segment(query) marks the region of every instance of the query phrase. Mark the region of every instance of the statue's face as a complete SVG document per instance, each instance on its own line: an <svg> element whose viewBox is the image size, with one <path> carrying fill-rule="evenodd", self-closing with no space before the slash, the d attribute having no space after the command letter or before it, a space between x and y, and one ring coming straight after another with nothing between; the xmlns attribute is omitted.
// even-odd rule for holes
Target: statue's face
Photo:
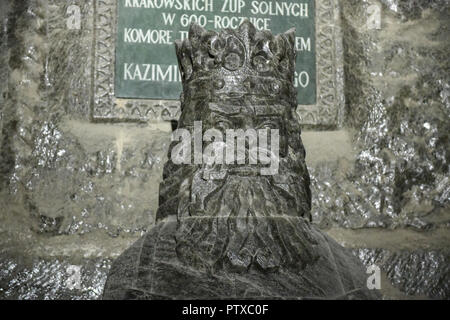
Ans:
<svg viewBox="0 0 450 320"><path fill-rule="evenodd" d="M213 128L219 130L225 136L227 130L231 129L234 130L241 129L245 131L249 129L252 129L256 131L261 130L268 129L270 134L270 130L278 130L279 134L279 144L280 156L284 157L287 151L287 131L285 127L284 114L286 107L281 105L261 106L249 106L213 104L209 104L209 113L203 115L203 118L208 120L205 126L208 129Z"/></svg>
<svg viewBox="0 0 450 320"><path fill-rule="evenodd" d="M282 126L282 121L281 116L277 115L250 115L246 114L226 115L215 112L211 112L211 117L213 121L212 125L216 128L224 131L227 129L253 129L257 130L262 129L276 129L280 130Z"/></svg>
<svg viewBox="0 0 450 320"><path fill-rule="evenodd" d="M188 157L183 157L183 163L167 163L158 213L159 217L174 214L181 218L202 215L235 217L253 210L261 216L296 215L308 215L310 208L309 178L304 160L304 151L299 134L295 129L294 111L297 104L293 78L295 67L295 29L274 37L268 32L259 32L249 23L243 23L239 30L225 30L219 33L205 30L195 24L190 28L189 39L175 44L183 83L183 92L181 98L181 114L177 130L185 130L188 143L176 142L171 148L171 154L187 150ZM234 131L233 142L227 139L229 131ZM253 143L257 135L257 146ZM247 132L257 132L253 136ZM238 231L235 236L241 238Z"/></svg>

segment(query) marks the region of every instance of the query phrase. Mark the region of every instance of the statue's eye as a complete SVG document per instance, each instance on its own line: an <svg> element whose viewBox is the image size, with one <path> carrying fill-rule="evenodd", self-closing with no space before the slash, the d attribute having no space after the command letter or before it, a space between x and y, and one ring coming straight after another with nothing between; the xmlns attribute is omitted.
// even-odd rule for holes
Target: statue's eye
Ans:
<svg viewBox="0 0 450 320"><path fill-rule="evenodd" d="M232 125L230 121L221 119L216 122L217 129L222 130L231 129L232 127Z"/></svg>
<svg viewBox="0 0 450 320"><path fill-rule="evenodd" d="M279 129L279 123L275 120L266 120L262 122L261 122L258 127L260 129Z"/></svg>

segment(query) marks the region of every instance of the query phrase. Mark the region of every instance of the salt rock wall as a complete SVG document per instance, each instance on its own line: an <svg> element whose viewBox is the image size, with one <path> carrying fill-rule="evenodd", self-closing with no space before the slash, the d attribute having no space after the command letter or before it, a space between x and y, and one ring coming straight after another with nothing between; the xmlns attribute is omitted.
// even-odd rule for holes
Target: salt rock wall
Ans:
<svg viewBox="0 0 450 320"><path fill-rule="evenodd" d="M450 49L449 33L450 21L450 10L449 1L406 1L399 0L363 1L341 0L342 27L343 33L346 112L346 126L352 137L355 153L354 161L344 165L340 163L319 165L311 170L313 176L314 212L316 222L333 232L349 235L348 229L354 230L349 238L342 241L353 239L350 246L358 248L358 255L368 264L374 262L381 266L391 282L407 294L428 296L434 298L450 298L449 245L450 194L449 167L450 153L449 134L450 130L449 71L448 53ZM381 24L379 29L369 28L369 24L373 5L380 7ZM370 229L376 229L379 236L368 242ZM361 244L368 246L371 250L361 250ZM351 167L346 173L339 166Z"/></svg>
<svg viewBox="0 0 450 320"><path fill-rule="evenodd" d="M22 1L1 1L0 9L0 207L0 298L54 298L94 299L100 296L111 261L153 225L158 202L158 190L170 138L171 126L167 123L93 123L90 119L93 0L26 0ZM382 292L386 298L423 298L446 299L450 298L449 259L450 228L449 133L450 126L449 83L449 1L340 0L343 46L346 113L344 126L333 131L305 131L303 135L312 182L313 221L343 245L349 247L366 265L377 264L383 271ZM72 3L81 8L81 29L67 29L67 9ZM367 26L372 4L380 7L381 29L374 29Z"/></svg>
<svg viewBox="0 0 450 320"><path fill-rule="evenodd" d="M170 138L171 124L91 123L90 118L90 94L91 82L93 1L50 1L31 0L27 1L2 1L1 60L1 91L0 208L0 271L0 298L97 298L101 293L111 259L124 250L153 224L158 203L158 190ZM67 28L67 8L74 3L81 9L81 29ZM66 285L78 267L82 283L75 287Z"/></svg>

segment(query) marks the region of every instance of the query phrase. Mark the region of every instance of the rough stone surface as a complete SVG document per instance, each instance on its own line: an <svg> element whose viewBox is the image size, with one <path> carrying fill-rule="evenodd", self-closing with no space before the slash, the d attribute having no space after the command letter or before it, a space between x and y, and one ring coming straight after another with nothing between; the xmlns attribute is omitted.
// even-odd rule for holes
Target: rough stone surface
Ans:
<svg viewBox="0 0 450 320"><path fill-rule="evenodd" d="M324 162L310 169L312 184L314 221L325 228L337 225L348 228L380 227L385 228L411 227L424 230L440 225L449 225L450 214L449 205L450 194L449 165L450 156L449 143L450 122L449 81L449 61L447 56L450 49L448 40L450 8L449 1L356 1L341 1L344 37L345 84L347 115L347 125L351 132L356 154L355 161ZM381 9L381 30L367 28L369 5L378 5Z"/></svg>
<svg viewBox="0 0 450 320"><path fill-rule="evenodd" d="M94 124L89 121L93 1L86 0L56 1L0 1L1 28L0 33L0 144L0 255L2 275L0 283L1 298L34 299L53 299L72 298L95 299L101 293L110 260L115 257L153 224L158 203L158 188L170 138L170 125L122 124ZM81 267L82 282L79 290L69 290L65 284L69 264ZM71 30L66 27L68 5L74 5L81 7L81 30ZM128 245L106 249L112 241L122 241ZM87 236L89 244L83 245Z"/></svg>
<svg viewBox="0 0 450 320"><path fill-rule="evenodd" d="M0 299L53 300L53 299L72 300L77 300L96 299L101 295L108 271L112 260L99 258L90 260L86 259L75 263L70 261L70 259L43 259L22 257L18 259L14 257L9 257L2 255L0 261ZM79 279L77 273L79 269Z"/></svg>
<svg viewBox="0 0 450 320"><path fill-rule="evenodd" d="M413 251L403 250L398 252L394 252L383 249L355 249L354 253L368 266L375 264L381 267L393 285L409 295L416 295L427 296L436 299L448 299L450 296L450 267L449 254L448 250L417 250Z"/></svg>
<svg viewBox="0 0 450 320"><path fill-rule="evenodd" d="M365 273L357 258L330 238L323 234L302 218L280 216L271 218L243 218L231 219L227 218L193 217L178 221L170 217L159 223L114 262L108 277L103 296L104 299L374 299L378 297L377 293L367 290ZM228 266L209 265L208 254L194 250L185 252L184 247L180 248L179 238L174 237L180 224L191 230L190 234L185 234L181 241L201 243L205 228L214 225L218 225L232 222L243 225L247 224L264 229L276 228L279 233L273 233L283 245L279 245L289 257L280 266L272 265L275 270L268 270L266 261L251 264L248 268L240 260L246 258L241 254L222 261ZM214 246L226 241L226 234L231 232L231 228L220 234L214 234L210 236ZM265 236L265 241L270 241L270 236ZM291 265L285 263L291 258ZM228 252L233 255L233 248ZM261 255L257 259L264 259ZM196 247L201 250L201 246Z"/></svg>
<svg viewBox="0 0 450 320"><path fill-rule="evenodd" d="M5 215L12 215L13 208L20 208L30 215L28 222L37 233L64 234L84 233L101 229L115 236L122 232L128 233L141 232L154 222L157 205L158 186L170 138L170 126L155 126L123 124L94 124L89 122L89 95L91 30L89 23L92 13L92 1L73 2L81 7L83 25L80 30L69 30L65 25L65 11L72 2L48 1L25 1L11 6L12 11L7 30L8 41L12 44L10 49L8 97L3 107L3 126L0 176L5 197L1 200L6 202L11 209ZM62 41L48 41L51 37Z"/></svg>

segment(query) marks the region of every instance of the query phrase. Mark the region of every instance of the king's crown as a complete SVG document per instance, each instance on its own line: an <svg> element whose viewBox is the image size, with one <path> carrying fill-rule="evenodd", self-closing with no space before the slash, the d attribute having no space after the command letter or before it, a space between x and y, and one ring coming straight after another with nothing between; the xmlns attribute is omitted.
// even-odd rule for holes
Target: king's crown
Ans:
<svg viewBox="0 0 450 320"><path fill-rule="evenodd" d="M280 93L286 90L292 93L296 57L295 42L295 29L293 28L284 33L277 35L273 35L268 31L259 31L246 19L237 30L226 29L219 32L208 31L196 24L192 24L189 31L188 38L183 41L179 40L175 43L181 76L184 88L188 90L192 87L198 87L201 83L212 84L219 94L222 88L227 87L229 91L241 91L245 94L264 94L254 84L265 84L266 91L273 93Z"/></svg>

